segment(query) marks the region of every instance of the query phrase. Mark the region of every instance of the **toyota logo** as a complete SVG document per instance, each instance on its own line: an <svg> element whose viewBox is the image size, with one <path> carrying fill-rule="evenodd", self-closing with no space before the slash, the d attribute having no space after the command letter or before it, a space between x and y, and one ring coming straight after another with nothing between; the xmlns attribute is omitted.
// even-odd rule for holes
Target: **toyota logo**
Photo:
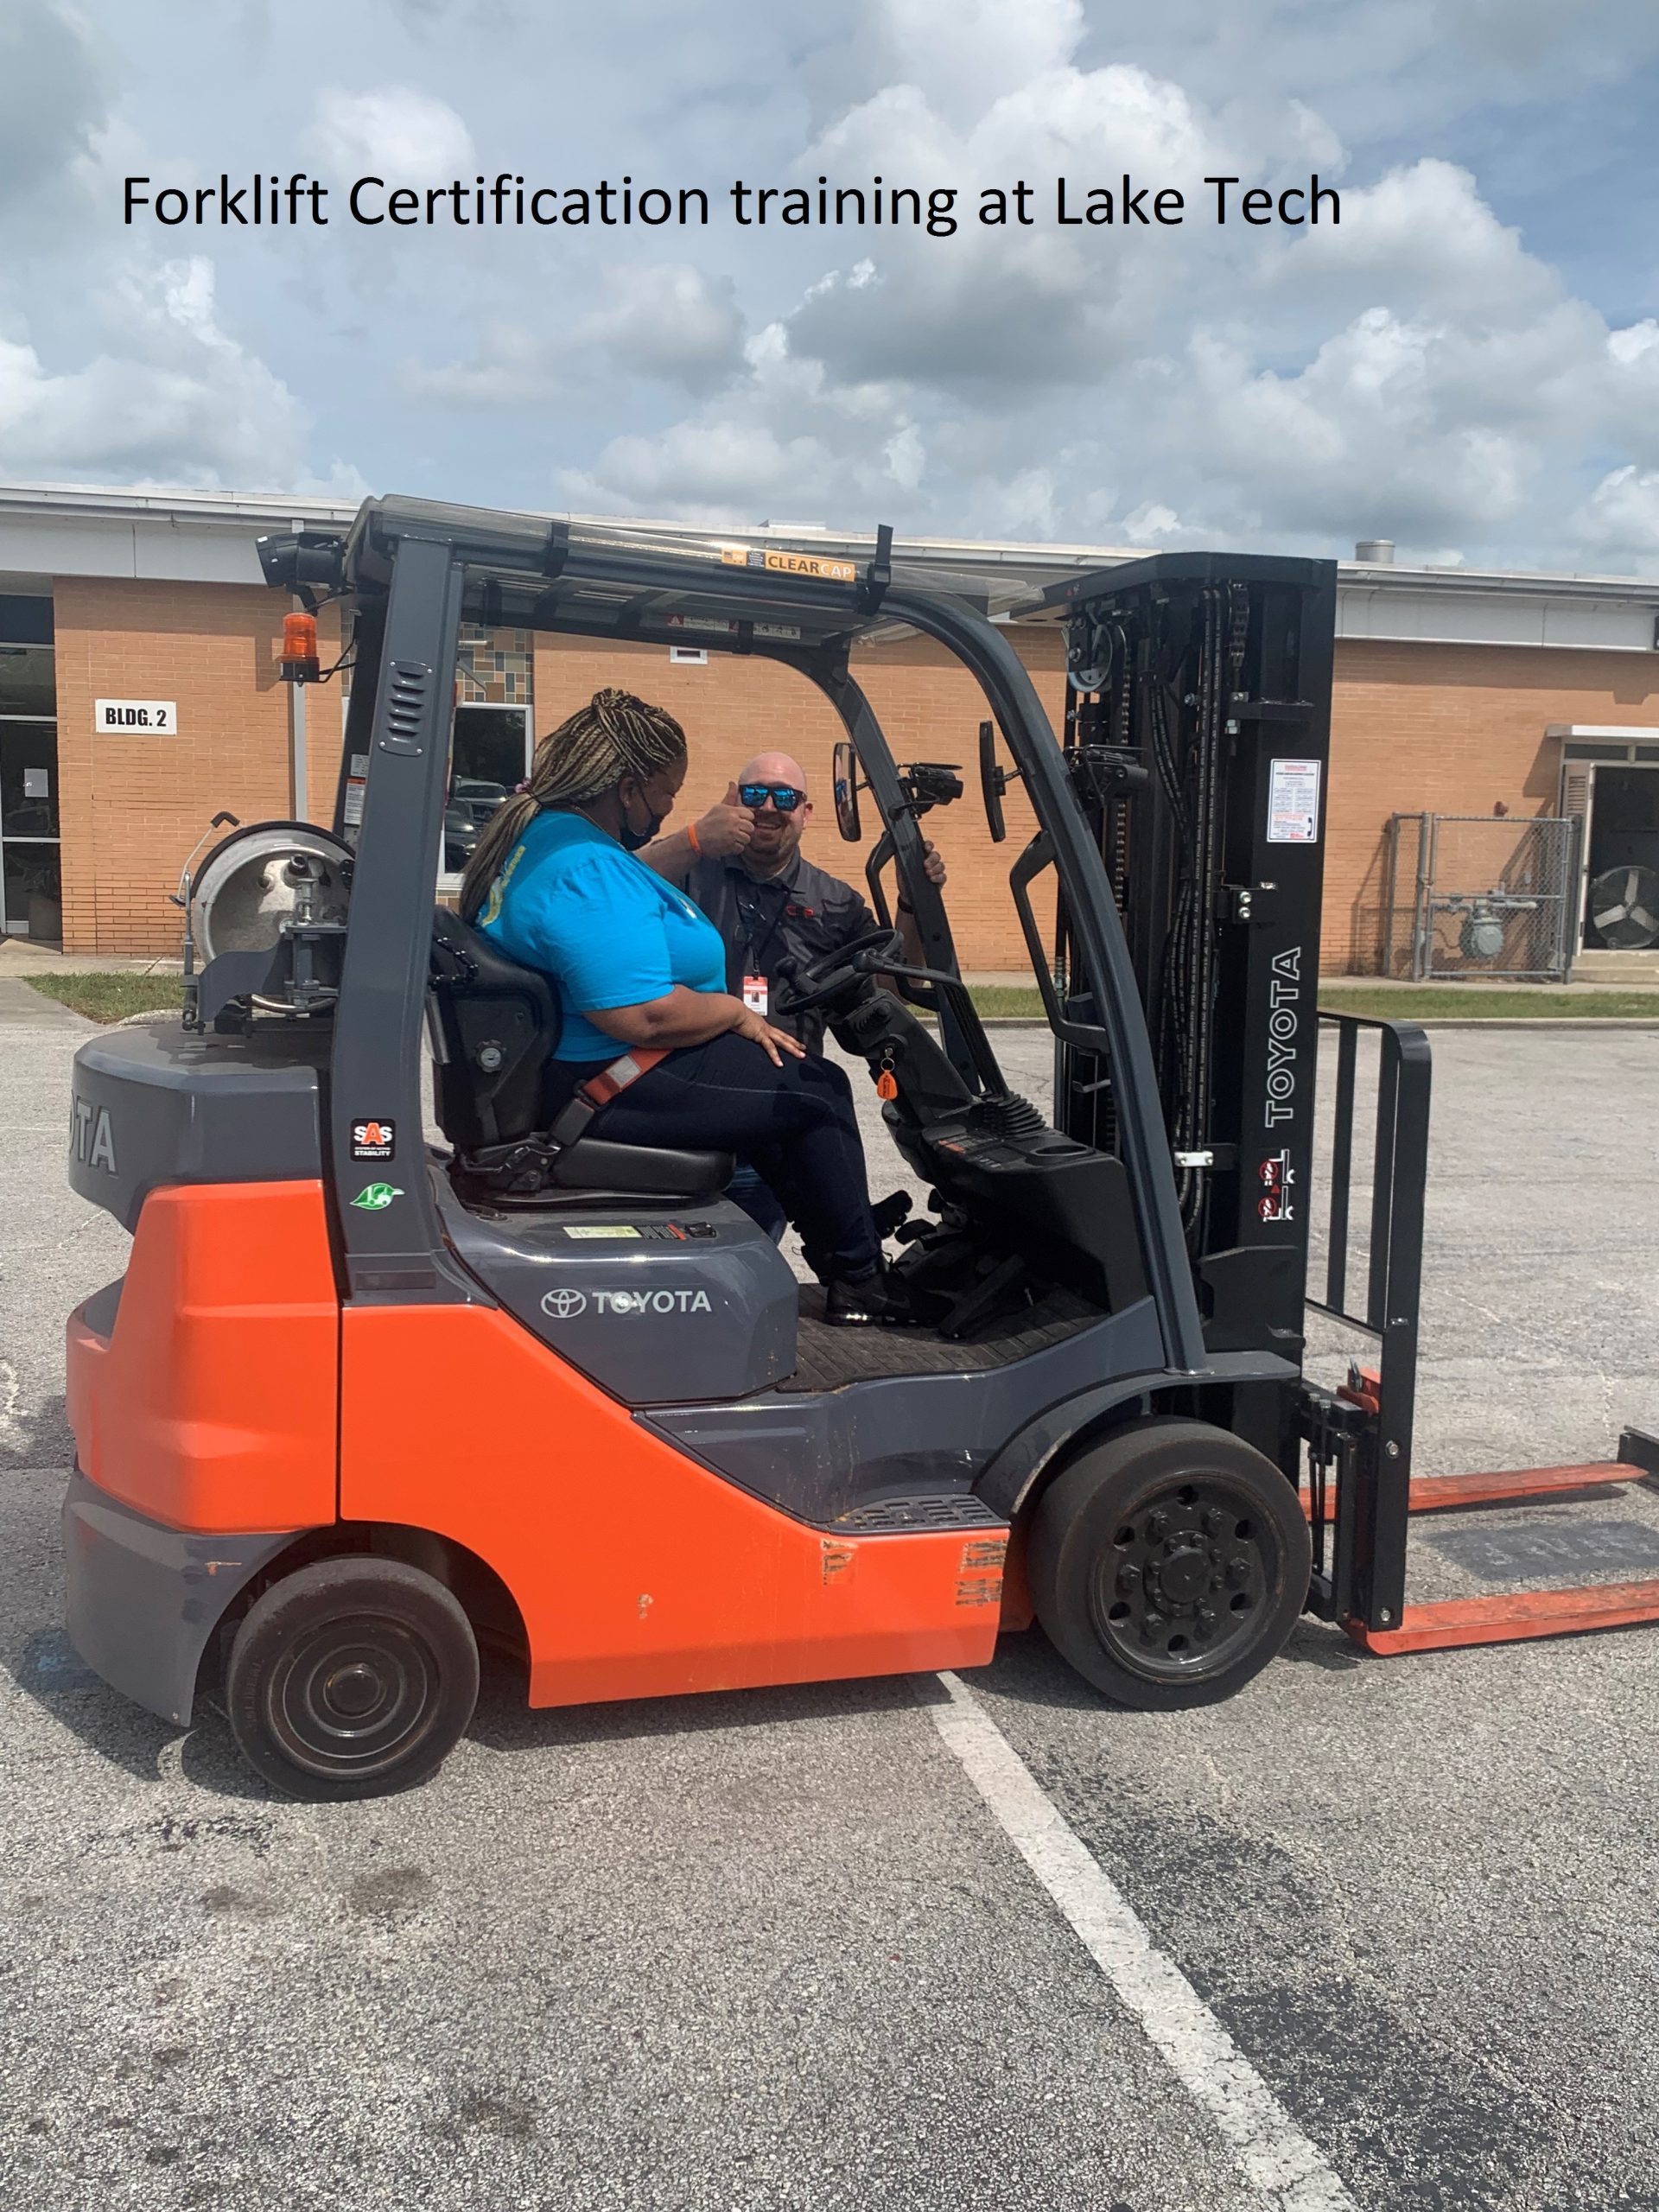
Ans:
<svg viewBox="0 0 1659 2212"><path fill-rule="evenodd" d="M541 1301L543 1311L550 1317L562 1319L573 1318L583 1313L588 1302L586 1294L579 1290L565 1288L548 1292Z"/></svg>

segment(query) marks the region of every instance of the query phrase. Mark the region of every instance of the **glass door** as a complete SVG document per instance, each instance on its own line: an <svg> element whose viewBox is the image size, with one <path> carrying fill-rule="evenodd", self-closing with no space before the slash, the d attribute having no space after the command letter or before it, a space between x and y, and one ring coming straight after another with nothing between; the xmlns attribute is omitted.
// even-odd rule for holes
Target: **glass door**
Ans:
<svg viewBox="0 0 1659 2212"><path fill-rule="evenodd" d="M459 888L459 877L485 823L528 772L533 745L529 707L472 703L456 707L453 728L450 778L446 803L440 891L448 893Z"/></svg>
<svg viewBox="0 0 1659 2212"><path fill-rule="evenodd" d="M55 677L52 601L46 596L0 594L0 933L55 944L62 940L62 921Z"/></svg>
<svg viewBox="0 0 1659 2212"><path fill-rule="evenodd" d="M450 777L447 792L439 893L451 899L458 892L461 874L481 830L497 807L528 774L533 750L533 650L529 632L463 624L457 652L457 699L452 728Z"/></svg>

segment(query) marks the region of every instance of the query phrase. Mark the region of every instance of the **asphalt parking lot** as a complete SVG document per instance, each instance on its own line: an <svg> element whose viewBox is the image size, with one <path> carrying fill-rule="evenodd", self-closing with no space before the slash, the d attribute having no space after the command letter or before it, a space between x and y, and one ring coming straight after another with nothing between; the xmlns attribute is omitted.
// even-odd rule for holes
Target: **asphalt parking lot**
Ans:
<svg viewBox="0 0 1659 2212"><path fill-rule="evenodd" d="M61 1415L63 1315L122 1266L124 1237L63 1185L68 1062L86 1026L42 1003L0 1016L0 2203L29 2212L188 2207L518 2208L893 2208L1200 2212L1659 2208L1655 1827L1659 1808L1659 1630L1395 1661L1361 1660L1335 1631L1305 1622L1283 1658L1231 1705L1165 1719L1103 1710L1035 1635L1009 1639L963 1707L937 1676L534 1715L493 1675L470 1735L435 1783L413 1796L340 1808L291 1805L246 1777L213 1709L187 1735L124 1705L85 1671L62 1635L55 1514L71 1447ZM1419 1435L1422 1472L1576 1459L1610 1452L1624 1421L1659 1427L1659 1196L1652 1133L1659 1034L1440 1033ZM1599 1532L1614 1573L1659 1573L1659 1497L1642 1490L1529 1516L1531 1529ZM1196 2022L1278 2131L1248 2156L1190 2084L1206 2063ZM1435 1529L1414 1546L1423 1592L1493 1585ZM1046 1041L1002 1032L1010 1072L1040 1091ZM957 1726L966 1710L1007 1786L1000 1806ZM1462 1519L1496 1544L1522 1522L1499 1510Z"/></svg>

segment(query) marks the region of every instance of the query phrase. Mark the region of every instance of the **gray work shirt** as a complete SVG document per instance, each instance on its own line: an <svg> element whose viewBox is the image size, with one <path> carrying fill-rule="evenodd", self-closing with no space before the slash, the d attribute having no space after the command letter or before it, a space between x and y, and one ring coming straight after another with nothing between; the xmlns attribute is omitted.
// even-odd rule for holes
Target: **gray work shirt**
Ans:
<svg viewBox="0 0 1659 2212"><path fill-rule="evenodd" d="M717 927L726 947L728 988L741 997L746 975L766 976L770 999L775 998L779 965L785 960L810 961L836 950L877 925L874 915L859 891L804 859L798 850L778 876L753 878L736 857L689 856L682 869L667 872ZM794 1035L811 1052L822 1052L825 1025L821 1009L810 1009L791 1019L770 1011L767 1019Z"/></svg>

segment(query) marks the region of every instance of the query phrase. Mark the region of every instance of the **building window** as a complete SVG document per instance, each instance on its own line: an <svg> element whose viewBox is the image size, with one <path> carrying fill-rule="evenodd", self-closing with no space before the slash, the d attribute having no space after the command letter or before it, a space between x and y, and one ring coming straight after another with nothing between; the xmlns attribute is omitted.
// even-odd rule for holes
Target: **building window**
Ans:
<svg viewBox="0 0 1659 2212"><path fill-rule="evenodd" d="M0 933L52 943L61 942L62 923L54 645L52 601L43 594L0 594Z"/></svg>

